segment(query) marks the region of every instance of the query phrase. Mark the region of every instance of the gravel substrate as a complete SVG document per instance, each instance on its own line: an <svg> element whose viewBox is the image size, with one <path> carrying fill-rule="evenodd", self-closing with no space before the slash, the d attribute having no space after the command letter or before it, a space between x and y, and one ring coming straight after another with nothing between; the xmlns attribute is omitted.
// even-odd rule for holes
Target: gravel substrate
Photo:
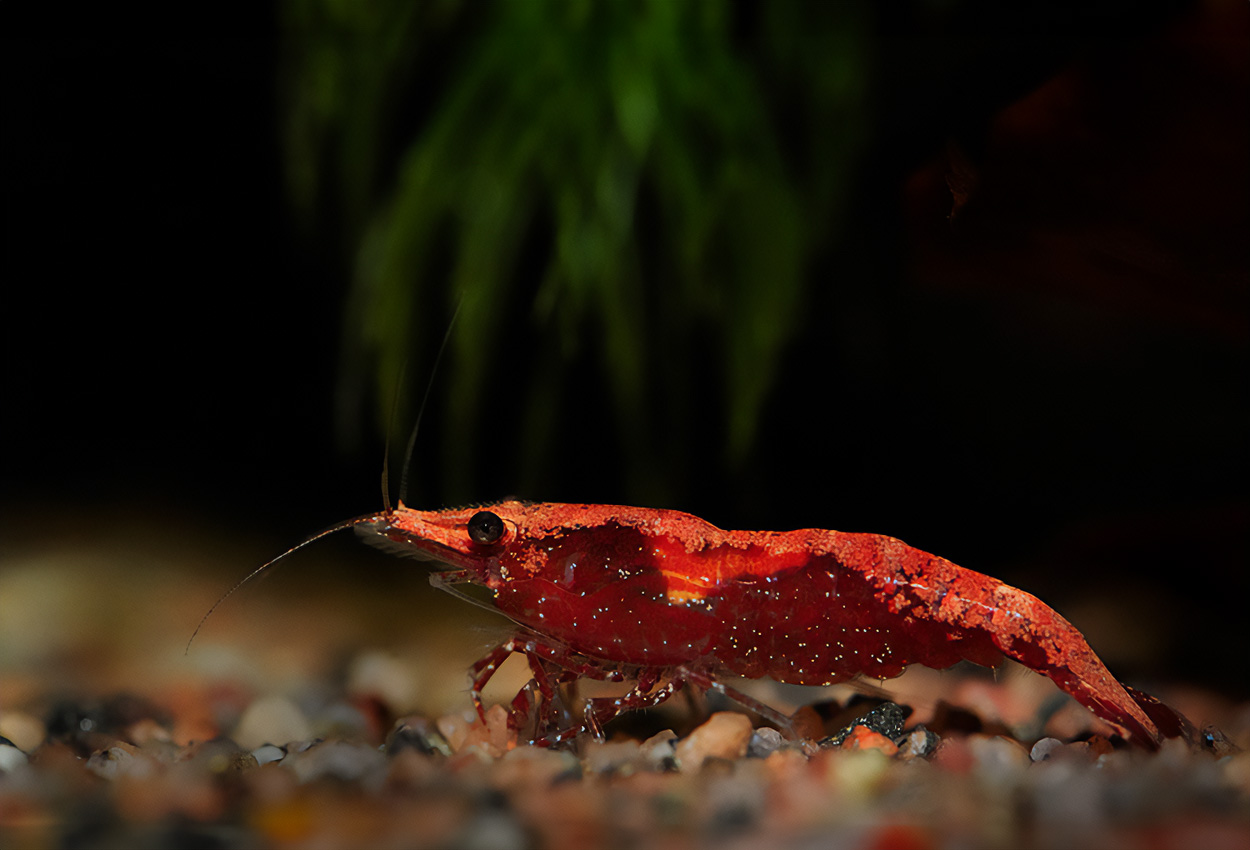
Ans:
<svg viewBox="0 0 1250 850"><path fill-rule="evenodd" d="M1070 742L1051 737L1022 742L1008 734L960 731L970 713L946 712L948 728L906 724L909 708L873 700L821 704L818 713L830 718L848 711L861 715L821 739L788 740L739 712L717 711L682 737L667 728L641 739L620 734L604 744L583 738L564 750L519 745L498 705L484 723L471 715L405 716L379 728L387 707L375 698L325 702L314 717L286 696L266 695L251 699L221 691L202 695L217 715L236 719L204 740L179 741L177 733L207 722L203 716L181 717L152 701L131 697L55 705L43 718L12 709L0 717L0 847L430 847L434 848L735 847L977 848L986 847L1244 848L1250 845L1250 755L1226 740L1217 754L1173 740L1152 755L1097 734Z"/></svg>

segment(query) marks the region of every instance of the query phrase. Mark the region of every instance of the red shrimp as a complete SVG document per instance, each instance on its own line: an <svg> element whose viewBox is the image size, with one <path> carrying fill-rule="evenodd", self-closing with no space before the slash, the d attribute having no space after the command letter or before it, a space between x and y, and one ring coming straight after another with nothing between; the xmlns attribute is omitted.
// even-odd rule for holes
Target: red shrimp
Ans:
<svg viewBox="0 0 1250 850"><path fill-rule="evenodd" d="M683 512L619 506L506 501L483 507L422 512L404 507L347 521L324 533L350 526L379 546L449 565L431 580L446 589L467 582L488 589L495 607L518 625L518 631L474 666L471 696L480 714L482 688L512 652L527 656L536 685L519 693L510 708L514 724L536 723L535 740L548 744L586 730L600 737L603 724L624 711L656 705L686 684L722 692L785 728L786 717L718 681L727 674L804 685L827 685L860 676L883 679L897 676L912 662L942 670L964 659L992 667L1005 655L1046 676L1134 743L1154 750L1163 736L1186 734L1187 721L1164 704L1117 681L1074 626L1035 596L886 536L811 529L784 532L723 530ZM581 725L564 726L553 706L555 686L582 677L636 683L623 697L587 700Z"/></svg>

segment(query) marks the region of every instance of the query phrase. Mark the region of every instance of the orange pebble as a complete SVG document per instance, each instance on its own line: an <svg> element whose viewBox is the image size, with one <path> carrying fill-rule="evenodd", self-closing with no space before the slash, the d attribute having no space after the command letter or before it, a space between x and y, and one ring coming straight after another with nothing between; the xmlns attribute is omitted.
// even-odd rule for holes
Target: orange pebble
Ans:
<svg viewBox="0 0 1250 850"><path fill-rule="evenodd" d="M888 756L893 756L899 751L896 744L888 738L864 726L856 726L840 745L840 749L854 750L878 749Z"/></svg>

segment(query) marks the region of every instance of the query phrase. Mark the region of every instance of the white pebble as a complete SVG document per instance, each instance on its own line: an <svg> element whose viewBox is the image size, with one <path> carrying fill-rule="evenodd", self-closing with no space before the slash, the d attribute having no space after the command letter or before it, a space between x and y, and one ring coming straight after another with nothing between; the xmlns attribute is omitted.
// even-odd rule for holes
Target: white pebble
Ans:
<svg viewBox="0 0 1250 850"><path fill-rule="evenodd" d="M258 765L262 765L273 762L279 761L286 756L286 752L280 747L272 744L266 744L252 751L252 755L256 760Z"/></svg>
<svg viewBox="0 0 1250 850"><path fill-rule="evenodd" d="M27 764L28 760L26 754L16 747L8 744L0 744L0 774L11 772Z"/></svg>
<svg viewBox="0 0 1250 850"><path fill-rule="evenodd" d="M1050 758L1054 751L1063 746L1063 742L1056 738L1052 737L1046 737L1037 741L1032 748L1030 752L1030 757L1033 762L1039 762Z"/></svg>

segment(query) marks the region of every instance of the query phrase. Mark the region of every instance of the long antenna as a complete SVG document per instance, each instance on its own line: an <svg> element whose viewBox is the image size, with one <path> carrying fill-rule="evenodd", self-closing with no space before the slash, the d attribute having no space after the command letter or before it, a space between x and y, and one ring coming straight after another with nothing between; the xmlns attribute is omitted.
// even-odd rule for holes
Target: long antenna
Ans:
<svg viewBox="0 0 1250 850"><path fill-rule="evenodd" d="M398 402L407 365L406 360L401 366L393 392L391 409L386 426L383 463L381 475L381 487L385 514L391 514L393 509L390 501L389 488L389 476L390 444L398 407Z"/></svg>
<svg viewBox="0 0 1250 850"><path fill-rule="evenodd" d="M390 513L389 508L386 514L369 514L342 521L315 533L271 560L254 570L239 581L219 598L202 618L187 643L184 654L188 655L192 643L207 620L224 601L242 587L293 553L331 534L360 524L385 518Z"/></svg>
<svg viewBox="0 0 1250 850"><path fill-rule="evenodd" d="M399 499L401 504L406 501L408 489L408 479L412 455L422 419L437 375L440 363L446 349L457 318L464 302L463 292L458 301L436 356L415 422L407 444L401 473Z"/></svg>

